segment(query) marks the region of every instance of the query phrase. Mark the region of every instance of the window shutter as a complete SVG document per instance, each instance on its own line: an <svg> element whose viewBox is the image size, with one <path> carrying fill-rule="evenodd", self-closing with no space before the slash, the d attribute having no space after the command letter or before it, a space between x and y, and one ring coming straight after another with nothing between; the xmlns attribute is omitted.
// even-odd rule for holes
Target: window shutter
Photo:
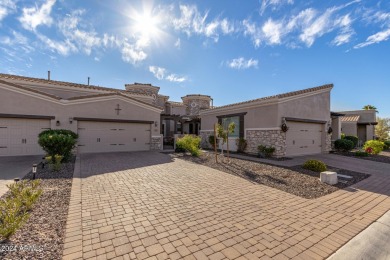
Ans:
<svg viewBox="0 0 390 260"><path fill-rule="evenodd" d="M239 136L240 138L244 138L244 115L240 115L239 122Z"/></svg>

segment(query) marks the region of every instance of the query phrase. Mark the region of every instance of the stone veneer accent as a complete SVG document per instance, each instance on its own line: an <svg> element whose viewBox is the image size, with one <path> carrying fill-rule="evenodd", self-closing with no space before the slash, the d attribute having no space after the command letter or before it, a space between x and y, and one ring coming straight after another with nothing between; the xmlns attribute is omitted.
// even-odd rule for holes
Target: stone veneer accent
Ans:
<svg viewBox="0 0 390 260"><path fill-rule="evenodd" d="M160 136L152 136L151 139L151 150L162 150L163 148L163 135L158 135Z"/></svg>
<svg viewBox="0 0 390 260"><path fill-rule="evenodd" d="M325 146L325 148L323 152L327 153L331 151L332 149L332 134L328 134L326 131Z"/></svg>
<svg viewBox="0 0 390 260"><path fill-rule="evenodd" d="M245 152L254 154L258 153L257 147L260 145L271 146L276 148L274 155L276 157L282 157L286 155L286 133L280 130L246 130L246 139L248 144Z"/></svg>
<svg viewBox="0 0 390 260"><path fill-rule="evenodd" d="M210 144L208 140L208 139L210 135L214 135L213 131L201 130L199 136L200 134L201 140L201 147L205 149L213 149L213 148Z"/></svg>

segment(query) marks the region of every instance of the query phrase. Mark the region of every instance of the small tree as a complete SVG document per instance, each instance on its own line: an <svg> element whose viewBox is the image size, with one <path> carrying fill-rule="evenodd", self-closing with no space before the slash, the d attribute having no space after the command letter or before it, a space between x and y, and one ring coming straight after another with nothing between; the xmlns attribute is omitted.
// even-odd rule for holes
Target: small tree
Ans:
<svg viewBox="0 0 390 260"><path fill-rule="evenodd" d="M377 121L378 123L375 127L375 136L377 136L379 140L384 141L388 139L389 139L390 123L390 118L383 118L377 117Z"/></svg>
<svg viewBox="0 0 390 260"><path fill-rule="evenodd" d="M235 124L236 123L232 122L231 123L227 125L225 124L218 124L217 127L217 131L218 137L222 139L221 146L221 153L223 156L223 146L226 142L227 144L227 155L229 159L229 144L228 140L229 134L235 133L234 132L235 128Z"/></svg>

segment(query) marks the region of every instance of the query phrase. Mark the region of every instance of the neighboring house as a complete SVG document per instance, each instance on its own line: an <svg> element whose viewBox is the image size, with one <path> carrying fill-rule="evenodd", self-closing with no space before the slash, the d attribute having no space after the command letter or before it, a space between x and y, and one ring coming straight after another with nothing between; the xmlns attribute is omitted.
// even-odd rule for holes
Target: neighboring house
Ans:
<svg viewBox="0 0 390 260"><path fill-rule="evenodd" d="M331 148L331 136L328 132L331 125L330 100L330 94L333 84L313 88L237 103L214 108L200 111L202 146L211 148L207 138L213 134L214 123L235 122L236 129L229 139L229 145L231 150L236 150L236 140L239 138L245 138L248 144L246 152L251 153L257 153L257 148L259 144L276 147L275 155L278 157L312 154L328 152ZM289 129L286 132L282 131L281 125L285 123Z"/></svg>
<svg viewBox="0 0 390 260"><path fill-rule="evenodd" d="M159 130L160 122L160 115L163 109L157 105L162 96L154 96L149 93L142 93L136 89L153 89L150 85L136 84L125 86L129 91L57 81L16 76L4 74L0 74L0 155L4 156L17 155L25 155L44 154L37 142L39 133L46 129L69 129L79 134L78 147L78 153L153 150L162 148L162 137Z"/></svg>
<svg viewBox="0 0 390 260"><path fill-rule="evenodd" d="M359 146L363 145L366 141L375 139L375 125L377 125L376 116L376 110L358 110L354 111L344 111L336 112L342 115L339 120L340 120L340 132L346 135L358 136L359 141ZM332 137L332 140L339 139L340 137L336 135Z"/></svg>

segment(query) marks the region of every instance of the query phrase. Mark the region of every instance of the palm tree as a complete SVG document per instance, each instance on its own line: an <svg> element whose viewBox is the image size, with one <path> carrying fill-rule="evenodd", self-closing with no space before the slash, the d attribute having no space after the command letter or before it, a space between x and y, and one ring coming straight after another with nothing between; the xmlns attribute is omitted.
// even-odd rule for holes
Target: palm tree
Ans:
<svg viewBox="0 0 390 260"><path fill-rule="evenodd" d="M376 110L376 112L378 112L376 107L372 105L366 105L361 109L368 110Z"/></svg>

